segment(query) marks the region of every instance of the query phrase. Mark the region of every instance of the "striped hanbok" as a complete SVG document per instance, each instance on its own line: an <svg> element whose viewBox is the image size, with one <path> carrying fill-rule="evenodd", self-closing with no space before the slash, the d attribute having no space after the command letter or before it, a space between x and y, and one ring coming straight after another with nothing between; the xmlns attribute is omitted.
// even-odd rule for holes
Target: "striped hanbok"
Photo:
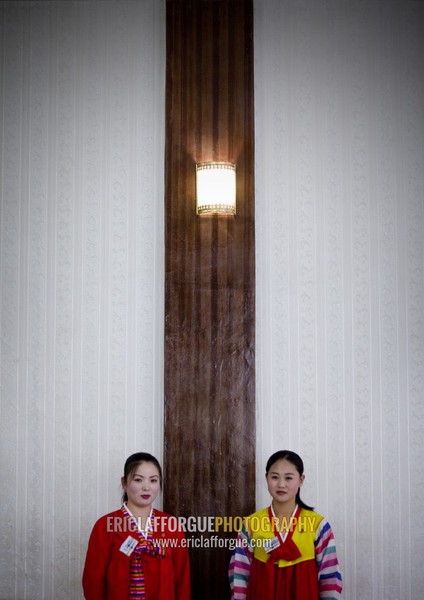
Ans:
<svg viewBox="0 0 424 600"><path fill-rule="evenodd" d="M339 600L342 589L342 580L337 557L333 533L328 522L316 512L296 506L291 527L283 534L275 529L275 522L271 508L265 508L246 518L236 540L236 546L231 558L229 572L232 600L316 600L320 599Z"/></svg>

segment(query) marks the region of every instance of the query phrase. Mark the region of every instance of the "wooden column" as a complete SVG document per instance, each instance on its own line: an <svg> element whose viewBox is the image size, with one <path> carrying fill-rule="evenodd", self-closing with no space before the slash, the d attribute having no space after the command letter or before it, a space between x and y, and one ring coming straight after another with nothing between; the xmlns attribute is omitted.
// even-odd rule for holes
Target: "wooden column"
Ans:
<svg viewBox="0 0 424 600"><path fill-rule="evenodd" d="M254 511L255 504L255 314L253 47L253 0L167 0L166 140L165 233L165 353L164 510L180 516L243 516ZM212 160L234 162L237 166L237 216L221 216L201 217L195 215L195 163ZM189 537L198 539L202 547L191 549L193 599L229 598L227 569L230 552L223 546L226 537L235 537L236 532L216 531L220 541L213 541L211 531L190 533Z"/></svg>

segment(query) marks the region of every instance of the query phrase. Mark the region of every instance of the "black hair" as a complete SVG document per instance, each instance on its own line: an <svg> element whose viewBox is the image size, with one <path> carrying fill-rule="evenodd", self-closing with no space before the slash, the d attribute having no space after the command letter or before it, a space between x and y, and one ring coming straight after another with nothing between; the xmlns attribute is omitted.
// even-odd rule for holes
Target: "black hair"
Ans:
<svg viewBox="0 0 424 600"><path fill-rule="evenodd" d="M131 477L134 473L139 465L144 462L149 462L153 464L158 470L159 474L160 486L162 490L162 469L160 464L158 460L152 455L148 453L144 452L138 452L131 455L127 458L125 462L124 469L123 481L127 482ZM128 499L127 493L124 491L122 498L122 502L126 502Z"/></svg>
<svg viewBox="0 0 424 600"><path fill-rule="evenodd" d="M270 456L267 462L266 467L266 476L267 476L273 464L280 460L286 460L294 465L300 476L302 476L304 471L304 467L303 462L300 456L294 452L289 450L279 450ZM296 501L299 506L307 510L313 510L313 507L308 506L301 500L300 495L300 488L299 488L296 495Z"/></svg>

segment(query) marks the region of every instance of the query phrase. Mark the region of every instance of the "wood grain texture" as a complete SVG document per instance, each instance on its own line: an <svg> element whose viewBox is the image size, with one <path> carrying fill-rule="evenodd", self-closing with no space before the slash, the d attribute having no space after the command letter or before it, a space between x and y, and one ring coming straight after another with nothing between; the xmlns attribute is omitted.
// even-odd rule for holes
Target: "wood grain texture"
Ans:
<svg viewBox="0 0 424 600"><path fill-rule="evenodd" d="M228 516L245 515L254 510L255 487L255 333L254 190L253 70L253 7L251 1L167 1L167 20L165 235L165 484L164 509L181 516ZM195 163L210 160L227 160L237 164L237 215L233 217L198 217L195 213ZM191 551L193 598L229 598L227 570L229 550L203 547Z"/></svg>

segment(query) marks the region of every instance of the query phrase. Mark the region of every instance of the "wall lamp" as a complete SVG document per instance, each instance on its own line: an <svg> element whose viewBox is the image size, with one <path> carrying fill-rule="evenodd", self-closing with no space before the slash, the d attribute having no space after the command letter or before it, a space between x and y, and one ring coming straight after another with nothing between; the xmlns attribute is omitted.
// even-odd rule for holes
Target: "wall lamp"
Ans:
<svg viewBox="0 0 424 600"><path fill-rule="evenodd" d="M236 215L236 165L228 162L205 162L196 164L196 215L210 215L214 214L229 215Z"/></svg>

